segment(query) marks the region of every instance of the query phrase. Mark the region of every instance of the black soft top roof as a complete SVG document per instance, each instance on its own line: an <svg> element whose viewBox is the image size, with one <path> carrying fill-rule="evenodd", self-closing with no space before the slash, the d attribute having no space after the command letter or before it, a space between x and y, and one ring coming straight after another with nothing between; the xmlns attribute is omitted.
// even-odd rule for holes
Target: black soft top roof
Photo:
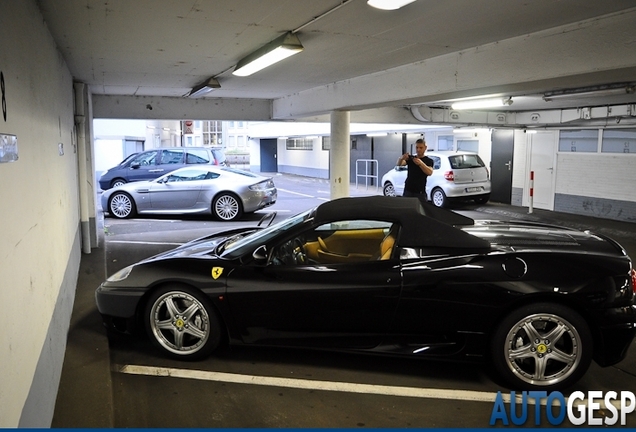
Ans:
<svg viewBox="0 0 636 432"><path fill-rule="evenodd" d="M399 223L402 227L398 241L399 246L420 248L433 247L486 250L490 248L490 243L467 233L457 227L475 224L474 220L451 211L442 209L417 198L374 196L367 197L347 198L336 199L322 204L316 208L314 215L314 221L320 224L338 220L357 219L381 220Z"/></svg>

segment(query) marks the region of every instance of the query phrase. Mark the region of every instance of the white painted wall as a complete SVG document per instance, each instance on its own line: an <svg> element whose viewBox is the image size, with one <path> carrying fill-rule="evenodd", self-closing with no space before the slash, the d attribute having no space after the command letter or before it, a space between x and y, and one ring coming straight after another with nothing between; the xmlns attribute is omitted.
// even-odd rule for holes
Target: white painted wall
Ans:
<svg viewBox="0 0 636 432"><path fill-rule="evenodd" d="M564 153L557 154L558 165L555 192L564 194L636 202L636 154L586 153Z"/></svg>
<svg viewBox="0 0 636 432"><path fill-rule="evenodd" d="M0 222L3 231L0 237L0 304L2 308L2 324L0 328L0 367L3 371L0 380L0 427L34 426L50 427L62 365L80 258L78 175L73 109L73 81L65 62L57 50L34 0L0 1L0 68L5 80L6 120L0 115L0 133L18 135L19 161L0 164ZM34 399L35 393L39 404L37 416L24 415L26 399ZM58 155L58 143L63 143L64 155Z"/></svg>

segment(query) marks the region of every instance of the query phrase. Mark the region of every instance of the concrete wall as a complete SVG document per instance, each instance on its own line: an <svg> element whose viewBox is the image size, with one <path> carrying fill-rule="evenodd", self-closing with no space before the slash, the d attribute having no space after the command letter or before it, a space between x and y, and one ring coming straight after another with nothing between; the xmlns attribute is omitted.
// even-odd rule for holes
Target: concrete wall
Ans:
<svg viewBox="0 0 636 432"><path fill-rule="evenodd" d="M48 427L51 423L65 349L67 334L77 280L80 257L80 229L78 181L78 163L73 110L73 81L65 62L57 50L34 0L0 1L0 70L4 78L4 93L2 97L6 105L6 119L0 115L0 133L17 135L19 160L11 163L0 163L0 224L2 231L0 238L0 304L3 310L0 331L0 365L2 372L0 383L0 427Z"/></svg>

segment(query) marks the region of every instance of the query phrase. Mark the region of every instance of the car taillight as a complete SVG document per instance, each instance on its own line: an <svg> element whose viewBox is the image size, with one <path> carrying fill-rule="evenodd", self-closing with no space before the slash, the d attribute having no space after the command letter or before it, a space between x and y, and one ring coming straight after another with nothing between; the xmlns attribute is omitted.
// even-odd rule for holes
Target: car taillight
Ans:
<svg viewBox="0 0 636 432"><path fill-rule="evenodd" d="M631 271L632 285L634 293L636 293L636 269L632 269Z"/></svg>
<svg viewBox="0 0 636 432"><path fill-rule="evenodd" d="M444 173L444 178L449 181L454 181L454 175L453 171L448 171Z"/></svg>
<svg viewBox="0 0 636 432"><path fill-rule="evenodd" d="M489 173L489 172L488 168L484 167L486 170L487 176L487 180L490 180Z"/></svg>

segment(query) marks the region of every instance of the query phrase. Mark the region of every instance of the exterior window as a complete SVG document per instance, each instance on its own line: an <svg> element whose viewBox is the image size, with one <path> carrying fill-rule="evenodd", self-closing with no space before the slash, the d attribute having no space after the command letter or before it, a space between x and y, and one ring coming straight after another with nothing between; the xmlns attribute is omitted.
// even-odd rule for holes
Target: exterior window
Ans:
<svg viewBox="0 0 636 432"><path fill-rule="evenodd" d="M598 148L598 135L599 131L595 129L591 130L564 130L560 132L559 143L559 152L597 152Z"/></svg>
<svg viewBox="0 0 636 432"><path fill-rule="evenodd" d="M602 153L632 153L636 154L636 129L623 129L619 130L603 130L602 149Z"/></svg>
<svg viewBox="0 0 636 432"><path fill-rule="evenodd" d="M478 153L479 145L479 141L477 140L468 140L458 139L457 142L457 148L458 150L471 152Z"/></svg>
<svg viewBox="0 0 636 432"><path fill-rule="evenodd" d="M451 151L453 150L454 136L450 135L444 135L442 136L438 136L438 146L437 150L440 151L447 151L445 150Z"/></svg>
<svg viewBox="0 0 636 432"><path fill-rule="evenodd" d="M313 139L298 138L286 139L286 150L313 150Z"/></svg>
<svg viewBox="0 0 636 432"><path fill-rule="evenodd" d="M323 136L322 139L322 150L327 151L331 150L330 149L330 137L328 136Z"/></svg>

